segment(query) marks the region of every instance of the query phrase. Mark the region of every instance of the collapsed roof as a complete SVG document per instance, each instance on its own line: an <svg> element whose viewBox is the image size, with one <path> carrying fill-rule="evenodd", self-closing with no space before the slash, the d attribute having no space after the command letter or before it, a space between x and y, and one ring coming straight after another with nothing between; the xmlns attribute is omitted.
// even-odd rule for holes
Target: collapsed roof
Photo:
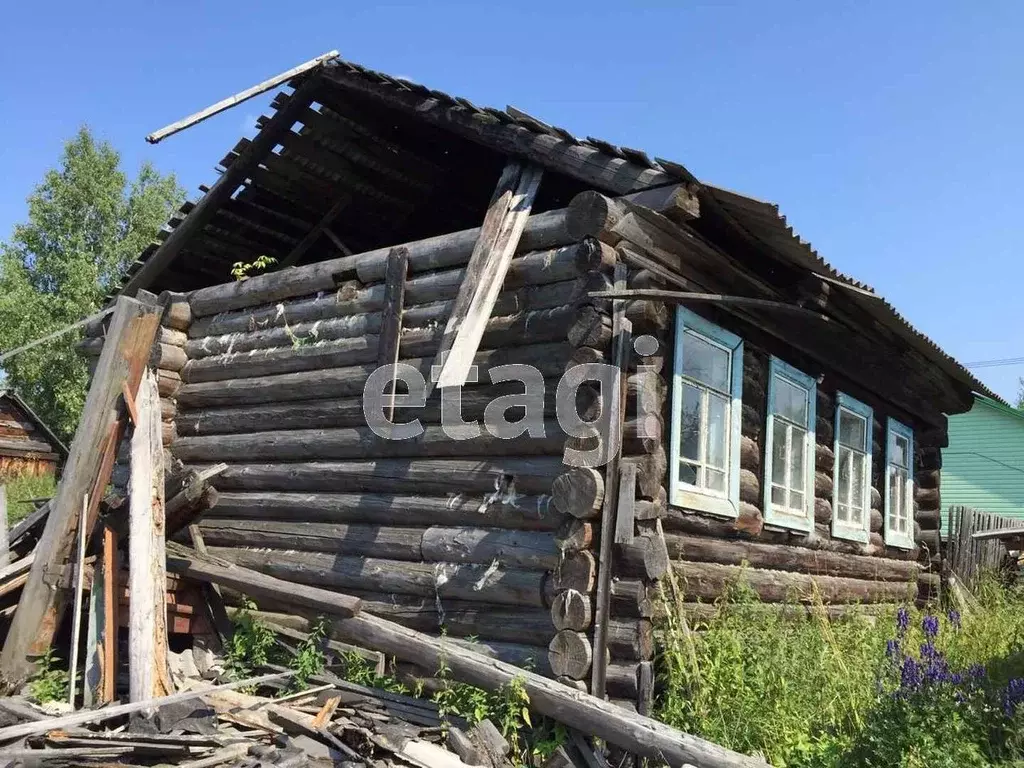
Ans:
<svg viewBox="0 0 1024 768"><path fill-rule="evenodd" d="M291 80L292 94L281 92L273 101L274 114L258 119L259 132L253 139L242 139L220 162L223 174L197 203L185 203L131 268L122 291L133 295L138 289L185 291L229 280L232 264L271 255L281 268L368 250L478 226L495 181L509 155L542 165L547 171L534 212L564 207L576 193L589 189L617 195L678 183L688 184L700 200L701 216L691 224L698 232L736 256L754 258L791 283L812 275L831 283L834 307L901 349L924 378L945 380L932 390L954 388L959 396L938 401L949 411L969 409L971 392L1001 399L868 287L837 271L796 235L776 206L699 182L683 165L589 137L583 140L511 107L506 110L475 106L470 101L337 59Z"/></svg>

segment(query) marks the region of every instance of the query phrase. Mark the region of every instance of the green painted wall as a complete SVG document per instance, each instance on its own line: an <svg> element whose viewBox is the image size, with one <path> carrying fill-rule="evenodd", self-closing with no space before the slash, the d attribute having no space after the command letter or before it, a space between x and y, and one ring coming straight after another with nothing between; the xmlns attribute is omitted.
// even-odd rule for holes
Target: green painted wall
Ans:
<svg viewBox="0 0 1024 768"><path fill-rule="evenodd" d="M954 505L964 505L985 511L1024 519L1024 413L982 397L976 397L974 407L967 413L950 416L948 420L949 446L943 450L943 465L941 475L941 499L944 510Z"/></svg>

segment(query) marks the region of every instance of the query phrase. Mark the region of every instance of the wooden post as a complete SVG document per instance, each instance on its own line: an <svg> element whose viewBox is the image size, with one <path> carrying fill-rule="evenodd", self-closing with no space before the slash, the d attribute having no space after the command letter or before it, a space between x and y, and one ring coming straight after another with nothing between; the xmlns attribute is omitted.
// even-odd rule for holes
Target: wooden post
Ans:
<svg viewBox="0 0 1024 768"><path fill-rule="evenodd" d="M0 482L0 570L10 564L10 543L8 523L8 515L6 486Z"/></svg>
<svg viewBox="0 0 1024 768"><path fill-rule="evenodd" d="M464 385L485 328L529 216L541 180L542 169L511 160L505 168L493 196L445 330L436 360L441 369L437 382L439 387Z"/></svg>
<svg viewBox="0 0 1024 768"><path fill-rule="evenodd" d="M166 558L164 534L164 477L159 396L155 374L148 369L143 377L136 400L138 419L131 440L131 478L129 488L129 636L130 648L129 671L129 700L135 702L173 693L173 688L167 670L166 592Z"/></svg>
<svg viewBox="0 0 1024 768"><path fill-rule="evenodd" d="M117 561L118 551L117 534L110 525L105 524L103 530L102 572L103 628L101 662L101 679L99 703L106 704L114 701L116 694L116 682L118 667L118 615L117 580L118 566Z"/></svg>
<svg viewBox="0 0 1024 768"><path fill-rule="evenodd" d="M632 341L632 324L626 316L626 302L616 299L613 304L613 362L620 371L610 394L610 414L608 442L610 452L605 469L605 493L602 510L597 588L595 600L595 617L591 690L594 696L604 698L608 658L607 653L608 623L611 605L611 589L613 544L616 533L616 509L618 500L619 472L625 406L624 402ZM627 266L619 261L615 268L615 287L626 286Z"/></svg>
<svg viewBox="0 0 1024 768"><path fill-rule="evenodd" d="M399 358L405 290L408 267L408 249L398 246L389 254L385 279L385 296L382 323L379 337L377 362L378 366L397 365ZM396 384L394 372L391 381L391 388L389 394L388 419L393 421Z"/></svg>
<svg viewBox="0 0 1024 768"><path fill-rule="evenodd" d="M117 409L125 379L134 389L149 357L163 308L122 296L118 298L113 317L83 411L42 537L37 548L38 553L23 591L0 657L0 673L10 682L24 680L34 669L34 659L50 647L67 599L66 591L52 587L48 582L51 574L62 568L68 560L75 540L81 500L98 478L104 444L109 438L109 430L117 419Z"/></svg>
<svg viewBox="0 0 1024 768"><path fill-rule="evenodd" d="M69 703L73 710L75 701L80 637L82 603L84 588L86 537L86 523L89 507L89 497L87 493L83 498L78 534L78 553L75 563L75 595L72 622L72 634L71 657L69 681Z"/></svg>

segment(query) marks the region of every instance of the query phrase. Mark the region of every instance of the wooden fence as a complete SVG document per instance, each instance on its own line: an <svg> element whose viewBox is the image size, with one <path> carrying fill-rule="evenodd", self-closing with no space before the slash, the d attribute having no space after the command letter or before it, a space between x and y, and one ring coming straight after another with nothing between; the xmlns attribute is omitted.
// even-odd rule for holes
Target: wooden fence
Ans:
<svg viewBox="0 0 1024 768"><path fill-rule="evenodd" d="M960 506L954 506L949 509L947 520L947 561L951 569L965 586L973 590L981 574L985 571L998 569L1007 552L1005 544L998 538L974 538L975 533L1000 529L1024 528L1024 521Z"/></svg>

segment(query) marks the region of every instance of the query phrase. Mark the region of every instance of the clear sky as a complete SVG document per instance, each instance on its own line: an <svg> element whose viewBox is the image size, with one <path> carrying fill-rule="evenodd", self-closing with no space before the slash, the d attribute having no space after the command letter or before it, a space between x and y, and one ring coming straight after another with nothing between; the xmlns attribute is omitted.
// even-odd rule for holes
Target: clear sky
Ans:
<svg viewBox="0 0 1024 768"><path fill-rule="evenodd" d="M344 57L490 106L515 105L548 122L683 163L702 180L778 203L795 229L838 269L877 287L916 326L963 362L1024 356L1024 306L1020 255L1024 246L1024 3L1013 0L972 2L758 0L703 2L388 3L223 1L52 2L4 3L4 43L0 51L0 239L26 214L25 197L59 155L61 144L84 121L119 149L129 170L147 158L163 171L173 171L190 191L217 178L213 167L264 108L267 100L250 102L152 148L143 141L146 133L316 55L337 48ZM1006 398L1014 398L1024 365L976 369L981 379Z"/></svg>

